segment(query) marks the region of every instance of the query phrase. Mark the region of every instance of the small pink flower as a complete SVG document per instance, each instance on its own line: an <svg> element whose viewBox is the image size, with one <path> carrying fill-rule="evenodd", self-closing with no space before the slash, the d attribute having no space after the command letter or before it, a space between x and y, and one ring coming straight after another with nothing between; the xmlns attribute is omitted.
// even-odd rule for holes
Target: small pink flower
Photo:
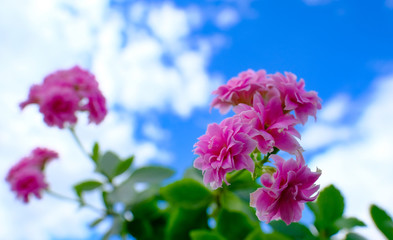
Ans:
<svg viewBox="0 0 393 240"><path fill-rule="evenodd" d="M285 72L285 76L280 73L269 75L273 80L276 87L280 91L282 100L284 104L284 110L289 111L294 110L297 117L303 125L307 122L308 116L312 116L316 119L316 111L321 109L320 99L315 91L310 91L308 92L304 90L305 84L304 80L302 79L298 82L296 81L297 77L292 73Z"/></svg>
<svg viewBox="0 0 393 240"><path fill-rule="evenodd" d="M28 198L30 194L33 194L40 199L41 195L40 194L41 190L46 189L48 185L45 181L43 171L47 163L58 157L58 154L54 151L44 148L35 148L29 156L23 158L16 164L10 169L6 177L6 181L10 183L12 191L15 191L18 197L22 198L23 201L27 203L29 198Z"/></svg>
<svg viewBox="0 0 393 240"><path fill-rule="evenodd" d="M253 173L254 169L254 163L249 154L256 148L256 143L250 136L254 135L252 126L242 124L239 118L235 117L224 119L220 124L213 123L208 125L206 134L200 137L198 142L195 145L196 149L193 151L200 156L194 161L194 167L201 170L204 175L204 183L206 184L210 183L210 186L214 189L222 186L222 182L224 181L228 184L225 177L226 174L234 170L246 169Z"/></svg>
<svg viewBox="0 0 393 240"><path fill-rule="evenodd" d="M98 83L95 79L94 75L85 70L84 70L77 66L76 66L68 70L61 70L51 74L46 77L41 85L33 85L30 90L28 99L20 104L21 109L30 104L38 104L41 112L44 116L44 121L50 126L56 126L60 128L65 128L66 124L73 125L77 123L76 111L87 111L89 114L89 121L98 124L105 118L107 112L105 99L98 87Z"/></svg>
<svg viewBox="0 0 393 240"><path fill-rule="evenodd" d="M231 78L226 85L220 86L217 90L213 91L213 94L218 95L212 102L211 106L219 109L221 114L224 114L228 112L232 106L235 106L241 103L251 105L253 101L254 95L259 92L260 93L268 92L271 87L266 77L266 70L261 70L255 73L252 69L242 72L236 77Z"/></svg>
<svg viewBox="0 0 393 240"><path fill-rule="evenodd" d="M44 180L44 174L39 170L35 168L23 168L15 174L11 181L8 182L11 184L11 190L17 192L17 197L22 199L26 204L29 200L29 195L32 194L36 196L37 198L41 198L41 191L47 188L48 184Z"/></svg>
<svg viewBox="0 0 393 240"><path fill-rule="evenodd" d="M293 158L286 161L282 158L276 155L272 157L276 163L277 171L272 175L266 173L261 176L261 181L265 188L260 188L251 194L250 205L256 208L256 214L259 220L268 223L272 220L281 219L288 225L292 222L300 221L305 202L313 201L318 197L316 193L320 186L314 184L321 174L320 169L313 173L305 164L305 162L301 154L297 154L296 162Z"/></svg>
<svg viewBox="0 0 393 240"><path fill-rule="evenodd" d="M235 113L238 114L245 124L248 124L258 131L258 134L252 137L258 142L258 149L264 154L271 152L274 146L293 155L295 153L302 148L294 137L295 136L300 138L300 135L294 127L298 122L293 115L287 114L284 113L281 106L281 100L277 96L270 99L265 106L264 100L260 94L254 96L253 107L244 104L240 104L234 108Z"/></svg>

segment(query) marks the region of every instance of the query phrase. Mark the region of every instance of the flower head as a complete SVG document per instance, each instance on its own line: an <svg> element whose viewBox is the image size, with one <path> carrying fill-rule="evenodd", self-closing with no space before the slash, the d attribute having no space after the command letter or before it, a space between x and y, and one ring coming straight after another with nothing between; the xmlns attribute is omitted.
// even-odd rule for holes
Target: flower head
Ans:
<svg viewBox="0 0 393 240"><path fill-rule="evenodd" d="M87 111L89 114L89 121L98 124L103 120L107 113L107 110L105 104L105 99L98 87L98 83L95 79L94 75L85 70L84 70L77 66L76 66L68 70L61 70L51 74L46 77L41 85L33 85L30 89L28 99L20 104L21 109L30 104L38 104L40 112L44 115L44 121L50 126L56 126L63 129L67 124L72 125L77 123L76 111Z"/></svg>
<svg viewBox="0 0 393 240"><path fill-rule="evenodd" d="M308 116L312 116L316 119L316 111L321 109L320 99L315 91L311 91L307 92L304 88L306 84L302 78L299 82L296 81L297 77L292 73L285 72L285 76L280 73L273 74L269 76L274 82L275 87L280 91L281 97L284 104L284 110L289 111L294 110L297 117L303 125L307 122Z"/></svg>
<svg viewBox="0 0 393 240"><path fill-rule="evenodd" d="M292 222L300 221L305 202L313 201L318 197L316 193L320 186L314 184L321 174L320 169L313 173L306 165L304 160L301 154L297 154L296 160L290 159L286 161L282 158L276 155L272 157L276 163L277 171L272 175L266 173L261 176L261 181L265 188L260 188L251 194L251 198L250 205L256 208L256 213L259 220L264 221L268 223L272 220L281 219L288 225Z"/></svg>
<svg viewBox="0 0 393 240"><path fill-rule="evenodd" d="M41 191L49 186L45 181L45 177L43 171L47 163L58 157L58 154L54 151L44 148L35 148L29 156L23 158L16 164L10 169L6 177L6 181L11 185L11 190L16 192L17 196L27 203L29 199L29 195L32 194L39 198L41 197Z"/></svg>
<svg viewBox="0 0 393 240"><path fill-rule="evenodd" d="M254 129L256 129L258 133L253 137L258 143L258 149L265 154L272 151L274 146L282 150L293 154L301 148L294 136L300 138L300 135L294 127L298 122L293 115L287 113L285 114L281 106L281 100L277 96L270 99L265 106L264 100L261 95L255 95L252 106L241 104L235 107L234 111L238 114L245 124L252 125Z"/></svg>
<svg viewBox="0 0 393 240"><path fill-rule="evenodd" d="M214 123L208 125L206 134L200 137L198 142L196 143L194 152L200 156L194 161L194 167L203 171L205 184L210 183L210 186L214 189L222 186L222 182L224 181L228 184L225 177L226 174L234 170L246 169L253 173L254 169L254 165L253 161L249 155L256 147L256 143L250 136L254 135L252 126L242 124L240 119L236 117L232 117L224 120L219 124Z"/></svg>
<svg viewBox="0 0 393 240"><path fill-rule="evenodd" d="M218 95L212 102L211 106L219 109L220 113L224 114L228 112L232 106L235 106L241 103L251 105L253 101L254 95L259 92L265 92L269 89L269 85L266 76L266 71L262 70L256 72L250 69L249 70L242 72L236 77L231 78L226 85L220 86L217 90L213 91L213 94Z"/></svg>

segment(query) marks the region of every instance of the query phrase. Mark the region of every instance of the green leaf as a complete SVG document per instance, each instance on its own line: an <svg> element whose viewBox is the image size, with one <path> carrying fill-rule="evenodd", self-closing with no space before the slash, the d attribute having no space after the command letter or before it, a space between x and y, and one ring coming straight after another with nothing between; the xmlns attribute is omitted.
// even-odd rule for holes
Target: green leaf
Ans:
<svg viewBox="0 0 393 240"><path fill-rule="evenodd" d="M169 218L168 223L166 230L166 237L165 239L169 240L173 240L177 239L186 240L191 239L190 232L195 229L208 229L207 222L208 219L207 214L207 208L191 209L186 209L174 207L176 208L173 208Z"/></svg>
<svg viewBox="0 0 393 240"><path fill-rule="evenodd" d="M311 203L308 205L315 215L315 225L319 233L321 238L328 238L338 232L340 229L334 224L336 220L341 218L343 214L344 210L344 199L339 190L332 185L330 185L321 191L315 205Z"/></svg>
<svg viewBox="0 0 393 240"><path fill-rule="evenodd" d="M256 222L252 222L248 217L248 216L243 213L239 212L235 212L229 211L225 209L221 209L221 210L217 218L217 231L228 240L232 240L245 239L247 235L251 232L257 227L260 227Z"/></svg>
<svg viewBox="0 0 393 240"><path fill-rule="evenodd" d="M96 226L102 222L105 218L106 217L102 217L100 218L99 218L95 220L91 223L89 225L90 228L92 228Z"/></svg>
<svg viewBox="0 0 393 240"><path fill-rule="evenodd" d="M293 239L289 238L286 236L276 232L271 233L267 234L263 233L259 227L258 229L256 229L248 235L245 239L246 240L291 240Z"/></svg>
<svg viewBox="0 0 393 240"><path fill-rule="evenodd" d="M116 167L116 169L114 175L116 176L120 175L129 169L134 159L134 156L132 156L124 160L119 162L119 163Z"/></svg>
<svg viewBox="0 0 393 240"><path fill-rule="evenodd" d="M145 183L158 184L162 182L164 180L170 177L175 173L172 169L158 166L147 166L135 170L131 175L128 180L132 182L133 183L141 182Z"/></svg>
<svg viewBox="0 0 393 240"><path fill-rule="evenodd" d="M317 238L310 232L310 231L307 227L299 223L294 222L289 225L287 225L281 220L279 221L273 221L268 224L276 231L280 233L289 237L294 240L312 240Z"/></svg>
<svg viewBox="0 0 393 240"><path fill-rule="evenodd" d="M367 240L367 239L355 233L348 233L346 236L345 240Z"/></svg>
<svg viewBox="0 0 393 240"><path fill-rule="evenodd" d="M183 178L190 178L195 180L203 184L203 178L202 171L193 167L190 167L189 169L188 167L184 173Z"/></svg>
<svg viewBox="0 0 393 240"><path fill-rule="evenodd" d="M370 208L370 212L373 220L378 229L388 238L386 239L393 239L393 223L392 219L384 210L377 206L373 204Z"/></svg>
<svg viewBox="0 0 393 240"><path fill-rule="evenodd" d="M100 150L98 142L95 142L93 146L91 157L91 158L95 163L96 164L97 164L100 157Z"/></svg>
<svg viewBox="0 0 393 240"><path fill-rule="evenodd" d="M332 185L330 185L321 191L317 200L317 205L318 205L321 216L325 223L329 224L340 218L343 214L344 210L344 199L339 190Z"/></svg>
<svg viewBox="0 0 393 240"><path fill-rule="evenodd" d="M108 151L98 160L98 169L97 167L98 172L102 173L103 174L111 181L116 175L116 169L119 164L121 161L120 159L115 153Z"/></svg>
<svg viewBox="0 0 393 240"><path fill-rule="evenodd" d="M347 229L349 230L357 226L366 226L365 223L358 219L353 217L349 217L351 218L341 218L335 221L335 225L340 229Z"/></svg>
<svg viewBox="0 0 393 240"><path fill-rule="evenodd" d="M101 182L94 180L89 180L82 182L75 185L74 188L75 191L78 197L82 200L82 193L86 191L91 191L101 186L102 184Z"/></svg>
<svg viewBox="0 0 393 240"><path fill-rule="evenodd" d="M213 196L211 192L203 185L197 181L192 179L182 179L166 186L162 188L160 192L165 200L174 205L185 208L193 209L203 207L208 205L211 201Z"/></svg>
<svg viewBox="0 0 393 240"><path fill-rule="evenodd" d="M247 202L238 197L235 193L228 191L223 191L220 197L220 203L222 207L230 211L236 211L244 213L252 220L254 221L258 221L258 220L254 211L249 205L249 204L248 200Z"/></svg>
<svg viewBox="0 0 393 240"><path fill-rule="evenodd" d="M125 226L124 222L122 218L118 216L119 217L114 217L111 228L105 233L102 239L105 240L109 240L110 237L116 235L123 235L123 230Z"/></svg>
<svg viewBox="0 0 393 240"><path fill-rule="evenodd" d="M227 240L221 236L221 235L216 232L208 230L203 230L197 229L199 230L195 230L191 231L190 236L191 236L191 240Z"/></svg>
<svg viewBox="0 0 393 240"><path fill-rule="evenodd" d="M162 167L154 166L148 166L146 167L139 168L132 172L130 176L124 181L117 186L112 192L108 194L108 200L112 202L121 202L127 205L132 205L142 201L151 197L159 193L158 188L162 181L172 176L175 172L171 169ZM146 190L140 192L136 191L135 186L138 183L146 183Z"/></svg>

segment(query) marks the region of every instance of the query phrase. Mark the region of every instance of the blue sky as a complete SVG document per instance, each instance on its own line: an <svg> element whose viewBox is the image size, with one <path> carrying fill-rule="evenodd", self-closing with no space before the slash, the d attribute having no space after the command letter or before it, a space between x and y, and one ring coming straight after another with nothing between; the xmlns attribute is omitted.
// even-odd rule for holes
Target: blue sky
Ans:
<svg viewBox="0 0 393 240"><path fill-rule="evenodd" d="M393 196L393 144L393 131L390 125L393 109L393 47L393 1L296 0L292 1L232 0L213 1L111 1L107 0L85 1L46 0L41 3L27 0L9 1L0 0L0 104L4 106L3 117L0 121L0 150L5 160L0 163L0 173L3 177L11 165L37 145L49 147L58 150L62 158L48 167L48 180L52 188L70 195L72 183L93 176L91 164L78 152L68 133L45 127L37 109L30 108L20 114L17 104L26 97L29 86L40 81L47 74L56 69L69 67L78 64L94 72L107 99L111 113L101 126L86 126L86 116L80 116L81 122L77 129L87 147L97 138L105 149L115 150L122 156L136 154L136 164L158 163L173 166L180 173L191 165L194 158L192 151L196 139L206 131L207 124L224 119L216 110L209 111L212 90L240 72L249 69L266 69L269 73L289 71L306 80L306 90L316 90L323 101L323 109L318 116L318 121L300 128L303 135L301 142L306 151L305 156L315 170L317 166L324 171L319 183L323 186L334 182L343 192L348 202L347 213L370 223L367 212L370 202L377 203L393 212L389 199ZM3 199L0 203L0 223L7 227L0 229L0 239L25 239L28 235L39 239L83 239L90 234L85 224L96 215L88 211L77 211L76 206L45 196L43 200L33 201L27 206L15 201L6 184L2 182L0 189ZM375 239L379 237L371 228L359 231ZM65 222L72 223L73 233L63 227ZM97 201L96 196L91 196L91 201ZM37 217L43 221L32 222ZM22 225L25 231L18 231Z"/></svg>

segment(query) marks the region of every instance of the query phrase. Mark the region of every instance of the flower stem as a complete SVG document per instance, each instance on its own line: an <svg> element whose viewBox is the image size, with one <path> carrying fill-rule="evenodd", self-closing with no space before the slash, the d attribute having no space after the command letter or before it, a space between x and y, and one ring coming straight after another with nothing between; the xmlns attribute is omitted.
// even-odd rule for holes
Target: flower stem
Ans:
<svg viewBox="0 0 393 240"><path fill-rule="evenodd" d="M91 155L86 151L77 135L75 131L74 127L70 127L67 129L69 129L73 138L82 152L87 156L89 157L87 158L91 158Z"/></svg>
<svg viewBox="0 0 393 240"><path fill-rule="evenodd" d="M78 199L66 196L48 189L45 191L50 195L59 199L67 200L68 201L77 202L81 205L86 206L98 212L103 213L107 213L107 210L105 209L100 208L92 205L88 203L83 202L81 199Z"/></svg>

